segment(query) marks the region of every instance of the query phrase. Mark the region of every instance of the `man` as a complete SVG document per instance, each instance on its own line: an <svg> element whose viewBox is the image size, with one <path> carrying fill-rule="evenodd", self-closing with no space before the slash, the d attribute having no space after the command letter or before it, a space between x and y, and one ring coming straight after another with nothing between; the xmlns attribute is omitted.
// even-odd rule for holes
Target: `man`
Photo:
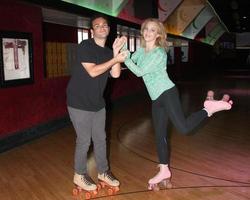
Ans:
<svg viewBox="0 0 250 200"><path fill-rule="evenodd" d="M113 53L109 48L105 47L105 44L110 31L109 25L107 19L103 16L96 16L90 20L92 26L91 31L93 38L84 41L78 45L77 56L77 62L73 68L72 75L67 88L67 103L69 114L77 136L76 138L75 157L75 167L74 183L79 187L87 191L96 190L97 187L93 180L87 175L87 153L92 139L94 147L94 151L98 174L98 179L105 182L111 186L118 187L120 183L112 174L109 169L106 152L106 143L105 120L106 117L105 102L103 94L107 81L109 75L115 78L119 78L121 71L120 63L124 61L127 55L125 51L118 53L126 41L126 37L117 38L113 44Z"/></svg>

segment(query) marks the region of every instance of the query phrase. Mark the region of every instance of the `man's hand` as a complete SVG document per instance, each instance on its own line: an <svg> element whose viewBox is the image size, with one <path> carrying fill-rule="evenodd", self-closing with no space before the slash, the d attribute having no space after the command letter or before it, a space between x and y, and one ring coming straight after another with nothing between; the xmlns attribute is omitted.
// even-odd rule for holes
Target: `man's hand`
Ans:
<svg viewBox="0 0 250 200"><path fill-rule="evenodd" d="M127 50L120 52L119 54L115 56L116 61L120 63L125 61L125 60L128 56L129 55L129 51Z"/></svg>

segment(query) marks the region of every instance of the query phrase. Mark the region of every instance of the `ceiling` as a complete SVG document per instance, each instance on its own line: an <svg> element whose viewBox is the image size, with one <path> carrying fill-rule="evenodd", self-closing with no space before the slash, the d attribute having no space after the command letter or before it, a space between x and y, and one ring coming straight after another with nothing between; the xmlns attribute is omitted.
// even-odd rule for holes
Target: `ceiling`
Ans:
<svg viewBox="0 0 250 200"><path fill-rule="evenodd" d="M246 32L250 32L250 0L208 0L216 12L217 14L228 30L229 32L238 33ZM43 8L43 11L44 21L51 22L56 22L60 24L65 24L76 25L79 27L86 27L86 26L88 19L83 17L78 16L75 14L71 14L64 12Z"/></svg>
<svg viewBox="0 0 250 200"><path fill-rule="evenodd" d="M215 10L219 16L222 21L226 26L230 33L231 32L239 33L246 32L250 32L250 0L208 0Z"/></svg>
<svg viewBox="0 0 250 200"><path fill-rule="evenodd" d="M79 15L61 11L42 7L43 19L43 21L51 23L59 24L64 25L76 27L83 28L88 28L89 26L89 18L80 16Z"/></svg>

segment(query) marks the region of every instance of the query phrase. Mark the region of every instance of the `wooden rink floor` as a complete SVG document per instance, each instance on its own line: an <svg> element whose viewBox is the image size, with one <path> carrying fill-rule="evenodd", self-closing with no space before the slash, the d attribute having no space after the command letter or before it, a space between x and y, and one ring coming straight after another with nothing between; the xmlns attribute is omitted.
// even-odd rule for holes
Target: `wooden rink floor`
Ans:
<svg viewBox="0 0 250 200"><path fill-rule="evenodd" d="M249 77L224 77L219 79L176 83L180 92L184 110L187 114L201 108L208 89L214 89L217 98L221 98L223 93L229 93L234 101L232 110L218 113L210 118L193 134L187 136L181 135L170 123L169 132L169 138L171 150L171 167L173 188L156 192L147 190L148 179L155 175L158 170L154 133L151 121L151 107L148 95L140 95L132 100L117 105L107 113L107 143L111 170L121 182L120 191L114 196L110 197L102 189L95 199L134 200L157 199L176 200L243 200L250 199L250 86ZM69 126L26 144L0 154L0 200L68 200L73 199L72 193L73 185L73 159L75 134L73 128ZM88 166L89 173L96 182L97 173L93 154L90 150Z"/></svg>

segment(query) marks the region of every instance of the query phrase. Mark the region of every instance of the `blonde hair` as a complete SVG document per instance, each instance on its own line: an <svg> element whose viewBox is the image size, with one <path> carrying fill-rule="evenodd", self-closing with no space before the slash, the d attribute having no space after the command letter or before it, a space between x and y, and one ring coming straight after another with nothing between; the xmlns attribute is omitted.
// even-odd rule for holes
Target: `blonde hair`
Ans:
<svg viewBox="0 0 250 200"><path fill-rule="evenodd" d="M166 51L168 47L167 42L167 35L166 30L164 26L158 19L154 18L149 18L147 19L142 23L141 28L141 47L145 47L145 43L146 43L144 38L143 37L143 32L146 26L149 22L153 22L157 25L158 29L158 31L157 29L159 35L156 40L155 45L161 47L165 48Z"/></svg>

